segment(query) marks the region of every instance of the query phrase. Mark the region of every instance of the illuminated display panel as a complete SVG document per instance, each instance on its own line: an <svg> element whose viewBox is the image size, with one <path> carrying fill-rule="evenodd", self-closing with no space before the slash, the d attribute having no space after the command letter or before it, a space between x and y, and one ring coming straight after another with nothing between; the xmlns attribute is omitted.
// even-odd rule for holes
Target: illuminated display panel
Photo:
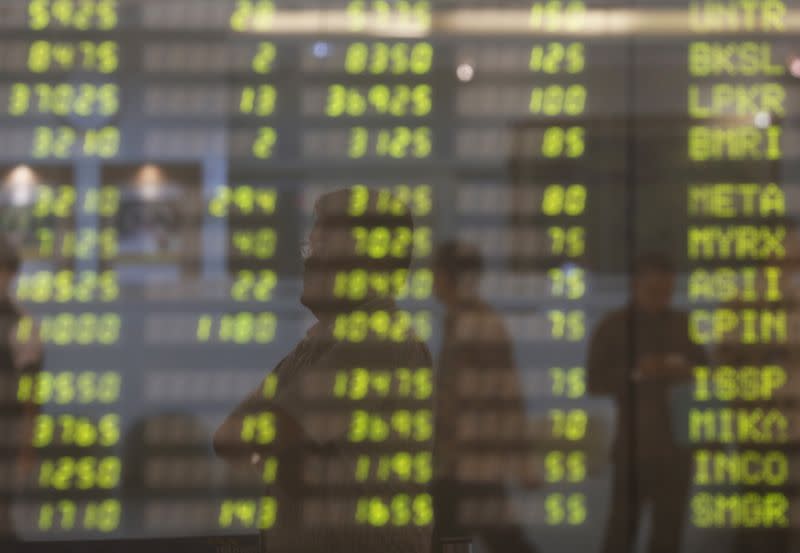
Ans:
<svg viewBox="0 0 800 553"><path fill-rule="evenodd" d="M0 228L17 243L25 262L11 290L24 312L7 334L31 351L42 346L41 366L1 380L0 532L7 511L21 540L34 541L260 535L279 550L286 516L318 538L376 533L391 541L426 535L438 523L436 539L469 535L479 550L603 551L631 543L625 517L641 519L638 541L674 539L672 550L788 551L799 519L796 489L796 312L798 90L797 7L784 0L613 3L589 0L438 1L418 0L9 0L0 7ZM664 253L677 270L674 341L652 339L652 321L621 315L640 256ZM280 365L316 321L299 299L350 306L328 321L330 340L346 352L370 352L356 362L308 364L301 376L281 374ZM318 198L347 187L344 213L353 226L315 236ZM284 409L312 440L337 447L308 451L300 462L286 457ZM481 259L481 279L441 284L440 249L455 241L448 268ZM396 351L415 339L428 345L430 360L391 364L377 352ZM235 406L254 391L261 407L238 419L232 436L216 436ZM449 289L469 287L483 302L463 310L441 304ZM320 247L343 257L321 271L303 257ZM246 456L244 464L225 461L225 447ZM286 496L287 473L305 492ZM617 381L610 374L625 364L635 365ZM408 212L414 229L391 220ZM671 475L655 486L653 473Z"/></svg>

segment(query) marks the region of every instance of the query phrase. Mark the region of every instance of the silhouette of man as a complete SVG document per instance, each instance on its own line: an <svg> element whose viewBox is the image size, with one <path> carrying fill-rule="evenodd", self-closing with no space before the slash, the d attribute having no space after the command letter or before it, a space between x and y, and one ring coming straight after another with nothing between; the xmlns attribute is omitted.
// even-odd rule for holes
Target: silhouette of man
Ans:
<svg viewBox="0 0 800 553"><path fill-rule="evenodd" d="M24 373L33 374L41 370L42 352L37 332L21 339L18 330L20 321L25 317L24 311L14 302L12 295L12 284L18 273L21 265L21 259L15 245L5 236L0 234L0 384L0 388L3 392L0 404L0 414L4 419L14 421L20 430L12 439L17 443L2 451L2 461L9 464L14 470L6 474L14 474L13 481L6 482L6 486L23 481L32 464L31 423L36 411L33 402L19 402L16 398L20 378ZM17 541L11 514L12 495L0 496L0 543Z"/></svg>
<svg viewBox="0 0 800 553"><path fill-rule="evenodd" d="M378 525L365 523L354 525L356 498L386 496L392 485L380 482L379 492L368 482L357 483L353 458L370 458L376 464L391 442L369 443L370 439L353 438L363 430L350 415L358 405L346 397L334 397L335 379L356 369L391 374L400 369L432 368L430 352L409 328L386 335L379 323L358 329L346 322L376 314L384 321L398 317L392 293L379 286L360 293L350 288L335 294L337 277L355 271L383 275L410 268L412 248L405 240L376 241L365 251L364 236L408 236L413 230L413 221L406 207L397 201L380 201L378 192L361 187L324 194L314 205L315 222L303 251L305 257L301 303L318 319L301 342L281 361L272 373L279 381L274 393L264 394L266 380L230 414L215 434L215 450L234 463L252 462L260 473L268 455L279 461L273 494L278 500L278 513L274 527L264 534L266 550L282 553L427 553L430 546L429 530L423 528L424 506L417 503L412 518ZM368 410L393 413L426 405L396 395L370 396ZM325 512L337 507L336 525L317 525L309 518L313 501L330 500ZM353 466L353 470L310 474L323 482L309 483L309 473L315 471L311 458L334 460L336 466ZM245 427L254 415L259 421L255 440ZM308 384L312 380L325 397L314 399ZM420 431L415 447L424 447L424 430ZM347 423L338 424L342 414L348 414ZM406 440L400 447L404 451L410 447Z"/></svg>
<svg viewBox="0 0 800 553"><path fill-rule="evenodd" d="M459 438L458 420L472 412L496 411L505 414L513 414L524 420L525 408L519 376L515 366L512 341L502 317L479 296L479 288L483 262L479 251L473 245L452 241L438 246L434 260L434 294L446 309L441 355L437 364L436 425L434 453L435 481L433 489L435 518L434 547L438 547L441 539L460 537L480 538L492 553L516 553L533 551L534 547L526 540L522 528L513 519L500 524L489 522L485 525L464 524L459 515L462 503L469 500L498 501L505 506L509 496L501 476L484 476L479 483L459 474L459 462L470 456L485 456L504 457L525 452L525 442L518 440L490 443L463 443ZM478 379L480 388L490 395L463 397L464 383Z"/></svg>
<svg viewBox="0 0 800 553"><path fill-rule="evenodd" d="M617 553L633 550L641 511L649 503L652 508L652 526L648 548L649 553L676 553L680 548L691 480L691 451L677 444L672 433L670 402L670 391L675 385L691 381L692 366L705 363L705 351L689 339L688 314L671 308L675 284L675 272L668 258L658 254L644 254L636 260L632 277L632 298L627 306L606 316L598 325L591 338L588 361L588 386L591 394L612 396L617 406L616 440L613 449L614 475L604 553Z"/></svg>

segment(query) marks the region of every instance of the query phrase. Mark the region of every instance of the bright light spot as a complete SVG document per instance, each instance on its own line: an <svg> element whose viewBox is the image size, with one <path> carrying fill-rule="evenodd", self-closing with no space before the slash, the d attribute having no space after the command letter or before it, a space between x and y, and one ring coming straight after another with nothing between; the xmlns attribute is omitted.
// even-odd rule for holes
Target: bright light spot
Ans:
<svg viewBox="0 0 800 553"><path fill-rule="evenodd" d="M146 164L140 168L135 179L139 183L150 182L161 182L164 177L162 170L158 166L151 164Z"/></svg>
<svg viewBox="0 0 800 553"><path fill-rule="evenodd" d="M471 64L467 63L463 63L458 66L456 71L456 75L461 82L469 82L473 80L475 75L475 69Z"/></svg>
<svg viewBox="0 0 800 553"><path fill-rule="evenodd" d="M321 59L327 58L330 54L330 44L327 42L319 41L314 44L312 50L314 57Z"/></svg>
<svg viewBox="0 0 800 553"><path fill-rule="evenodd" d="M140 193L145 200L152 201L157 200L161 193L162 185L165 179L163 172L159 167L151 164L147 164L140 168L135 178L135 183L137 184Z"/></svg>
<svg viewBox="0 0 800 553"><path fill-rule="evenodd" d="M790 62L789 66L790 74L796 78L800 78L800 56L794 56Z"/></svg>
<svg viewBox="0 0 800 553"><path fill-rule="evenodd" d="M17 207L28 205L34 202L36 184L37 178L35 173L28 165L21 165L16 167L8 173L5 184L9 188L11 203Z"/></svg>
<svg viewBox="0 0 800 553"><path fill-rule="evenodd" d="M761 111L756 113L754 117L754 124L757 128L761 129L765 129L769 127L772 123L772 118L769 112Z"/></svg>
<svg viewBox="0 0 800 553"><path fill-rule="evenodd" d="M34 184L36 180L36 176L32 168L26 165L20 165L9 171L6 181L7 185L13 186L23 184Z"/></svg>

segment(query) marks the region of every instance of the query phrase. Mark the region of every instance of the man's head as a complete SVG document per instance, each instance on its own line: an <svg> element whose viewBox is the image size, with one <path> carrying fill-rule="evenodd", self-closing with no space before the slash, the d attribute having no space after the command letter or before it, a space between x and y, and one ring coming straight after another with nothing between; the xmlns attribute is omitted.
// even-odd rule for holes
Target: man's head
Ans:
<svg viewBox="0 0 800 553"><path fill-rule="evenodd" d="M675 286L675 270L669 258L663 254L655 253L648 253L640 256L635 261L633 271L633 300L636 307L641 310L648 312L661 312L667 310L671 303Z"/></svg>
<svg viewBox="0 0 800 553"><path fill-rule="evenodd" d="M483 260L479 250L473 245L453 240L443 243L437 248L434 258L433 266L434 270L434 293L438 300L447 305L452 305L460 302L478 299L481 274L483 270Z"/></svg>
<svg viewBox="0 0 800 553"><path fill-rule="evenodd" d="M18 250L14 244L7 236L0 234L0 297L4 298L10 296L11 292L11 284L19 271L21 263L21 259Z"/></svg>
<svg viewBox="0 0 800 553"><path fill-rule="evenodd" d="M414 239L414 224L408 207L386 191L380 191L359 186L323 194L316 202L314 208L314 222L304 249L304 275L301 302L320 318L330 313L341 312L381 295L380 287L371 287L369 276L377 274L388 275L399 270L408 270L411 265Z"/></svg>

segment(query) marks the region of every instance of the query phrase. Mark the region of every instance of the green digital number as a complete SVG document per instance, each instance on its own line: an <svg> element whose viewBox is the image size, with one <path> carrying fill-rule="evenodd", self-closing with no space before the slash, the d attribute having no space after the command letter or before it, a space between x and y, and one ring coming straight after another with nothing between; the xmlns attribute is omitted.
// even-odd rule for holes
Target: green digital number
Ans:
<svg viewBox="0 0 800 553"><path fill-rule="evenodd" d="M118 21L117 0L30 0L28 7L28 18L29 28L33 30L42 30L50 28L63 28L83 31L92 29L101 30L110 30L116 28Z"/></svg>
<svg viewBox="0 0 800 553"><path fill-rule="evenodd" d="M348 441L355 443L369 442L374 443L381 443L393 439L410 440L418 442L424 442L432 438L433 432L432 412L428 410L411 411L407 410L400 410L389 413L372 413L362 410L357 410L352 413L349 426Z"/></svg>
<svg viewBox="0 0 800 553"><path fill-rule="evenodd" d="M564 157L574 159L582 157L585 151L585 129L582 127L571 127L567 128L557 127L550 127L545 130L543 137L542 147L541 151L544 157L549 158L562 158Z"/></svg>
<svg viewBox="0 0 800 553"><path fill-rule="evenodd" d="M278 469L279 465L279 459L272 457L270 457L265 460L263 464L263 468L261 474L261 480L263 483L270 484L275 482L277 478Z"/></svg>
<svg viewBox="0 0 800 553"><path fill-rule="evenodd" d="M264 379L262 387L262 397L265 399L273 399L277 391L279 380L278 376L275 374L270 374Z"/></svg>
<svg viewBox="0 0 800 553"><path fill-rule="evenodd" d="M42 342L59 346L112 345L119 340L121 328L121 317L115 313L98 314L90 313L75 314L70 312L54 315L48 315L41 318L40 334ZM29 324L19 325L18 338L22 343L30 339L31 328Z"/></svg>
<svg viewBox="0 0 800 553"><path fill-rule="evenodd" d="M277 327L277 319L274 313L267 312L261 313L254 313L244 312L235 314L227 314L220 317L215 317L211 315L201 315L198 319L196 335L197 342L209 344L212 340L223 343L231 343L240 345L251 344L267 344L272 342L275 338Z"/></svg>
<svg viewBox="0 0 800 553"><path fill-rule="evenodd" d="M277 49L274 43L268 42L260 42L255 55L252 60L251 67L254 72L258 74L266 74L272 71L277 55Z"/></svg>
<svg viewBox="0 0 800 553"><path fill-rule="evenodd" d="M107 457L103 458L91 457L76 458L72 457L62 457L55 460L45 460L41 462L39 469L38 486L43 489L53 489L61 491L74 490L91 490L95 489L108 490L115 488L119 484L121 472L121 461L119 457Z"/></svg>
<svg viewBox="0 0 800 553"><path fill-rule="evenodd" d="M585 271L582 269L574 269L566 270L558 268L553 268L548 271L548 279L550 282L550 292L553 297L571 300L577 300L583 298L586 292Z"/></svg>
<svg viewBox="0 0 800 553"><path fill-rule="evenodd" d="M39 228L35 234L35 241L38 255L47 258L58 256L68 259L91 259L96 255L105 260L112 259L117 256L119 249L118 239L116 229L106 228L98 232L94 229L80 229L76 231L70 231L63 233L59 236L52 228Z"/></svg>
<svg viewBox="0 0 800 553"><path fill-rule="evenodd" d="M31 274L23 274L17 280L16 297L21 301L36 303L67 303L71 302L86 303L95 301L110 302L119 299L119 286L117 273L113 271L107 271L100 273L92 271L82 271L78 273L68 270L64 270L55 273L48 271L41 271Z"/></svg>
<svg viewBox="0 0 800 553"><path fill-rule="evenodd" d="M73 71L78 70L96 72L103 74L110 74L116 72L119 67L118 43L113 41L94 42L88 41L81 41L76 43L66 42L51 42L38 39L31 44L28 54L28 70L38 74L53 71Z"/></svg>
<svg viewBox="0 0 800 553"><path fill-rule="evenodd" d="M412 496L400 494L389 498L373 497L359 498L356 505L355 522L360 525L380 527L430 526L433 522L433 507L431 495L427 494Z"/></svg>
<svg viewBox="0 0 800 553"><path fill-rule="evenodd" d="M270 85L262 85L258 86L247 86L242 89L239 111L243 114L252 115L259 117L267 117L273 115L275 111L277 99L277 92L274 86Z"/></svg>
<svg viewBox="0 0 800 553"><path fill-rule="evenodd" d="M430 72L433 64L434 52L433 46L427 42L410 43L402 42L397 43L379 42L370 43L356 42L348 46L345 58L345 69L348 74L357 75L361 74L380 75L406 75L410 74L423 75Z"/></svg>
<svg viewBox="0 0 800 553"><path fill-rule="evenodd" d="M400 310L395 312L379 311L371 312L357 311L344 315L338 315L335 320L334 329L335 340L354 343L361 343L369 339L383 341L402 342L416 336L423 341L429 339L432 333L432 326L430 312L424 311L413 314L407 311Z"/></svg>
<svg viewBox="0 0 800 553"><path fill-rule="evenodd" d="M230 28L235 31L239 32L267 30L272 28L276 9L273 0L237 0L236 6L230 18Z"/></svg>
<svg viewBox="0 0 800 553"><path fill-rule="evenodd" d="M75 153L87 157L95 157L106 159L118 156L121 138L119 127L105 127L98 129L89 129L80 134L70 127L63 126L53 128L40 126L35 128L31 152L31 156L37 159L53 158L58 159L70 159Z"/></svg>
<svg viewBox="0 0 800 553"><path fill-rule="evenodd" d="M561 409L551 409L548 414L551 424L551 437L555 439L564 439L570 441L579 441L585 438L588 424L588 415L586 410L582 409L563 410Z"/></svg>
<svg viewBox="0 0 800 553"><path fill-rule="evenodd" d="M252 153L255 158L260 159L268 159L272 158L278 139L278 133L273 127L262 127L257 131L257 135L252 146Z"/></svg>
<svg viewBox="0 0 800 553"><path fill-rule="evenodd" d="M362 300L372 296L383 297L393 297L397 299L408 299L423 300L432 297L433 281L433 272L427 269L421 269L410 272L404 269L387 272L356 269L351 271L339 272L335 276L334 297L353 300Z"/></svg>
<svg viewBox="0 0 800 553"><path fill-rule="evenodd" d="M356 127L351 129L348 150L348 156L352 159L362 159L366 157L371 157L401 159L427 159L432 153L433 148L431 127L424 127L412 128L403 126L386 129L375 129L371 130L364 127Z"/></svg>
<svg viewBox="0 0 800 553"><path fill-rule="evenodd" d="M549 310L547 315L550 322L550 336L552 340L568 341L573 342L582 340L585 336L585 313L580 310L567 311L555 310Z"/></svg>
<svg viewBox="0 0 800 553"><path fill-rule="evenodd" d="M235 528L266 530L274 526L277 519L278 509L278 501L270 496L256 499L224 499L220 506L218 521L219 527L224 529Z"/></svg>
<svg viewBox="0 0 800 553"><path fill-rule="evenodd" d="M586 186L581 184L573 184L568 186L560 185L551 185L546 188L543 195L542 204L542 214L549 216L579 216L584 214L588 196L588 192Z"/></svg>
<svg viewBox="0 0 800 553"><path fill-rule="evenodd" d="M373 85L365 91L357 87L350 87L336 83L328 88L326 115L335 118L346 116L351 117L360 117L370 112L381 115L388 115L398 117L414 116L419 117L429 115L432 109L432 87L428 85L411 86L407 85Z"/></svg>
<svg viewBox="0 0 800 553"><path fill-rule="evenodd" d="M117 215L119 211L120 201L120 192L119 188L110 186L102 186L99 190L94 188L87 191L83 199L82 209L84 213L108 218Z"/></svg>
<svg viewBox="0 0 800 553"><path fill-rule="evenodd" d="M266 228L255 230L240 230L234 231L231 238L231 242L237 256L265 260L273 258L277 249L278 236L277 232L272 228Z"/></svg>
<svg viewBox="0 0 800 553"><path fill-rule="evenodd" d="M256 271L244 270L238 272L231 288L231 298L241 302L256 301L262 302L271 301L273 292L278 283L278 277L275 271L268 270Z"/></svg>
<svg viewBox="0 0 800 553"><path fill-rule="evenodd" d="M77 530L94 531L105 533L109 533L118 529L122 513L121 501L109 499L101 502L91 501L80 506L75 500L63 500L45 503L40 507L37 525L38 529L43 532L56 531L60 532Z"/></svg>
<svg viewBox="0 0 800 553"><path fill-rule="evenodd" d="M60 186L47 186L38 188L37 195L32 212L32 214L35 218L46 219L51 217L64 219L71 218L74 214L74 210L77 200L77 194L74 186L66 185Z"/></svg>
<svg viewBox="0 0 800 553"><path fill-rule="evenodd" d="M276 436L276 427L275 418L272 413L260 413L258 414L245 416L242 422L240 437L243 442L261 445L266 445L272 443Z"/></svg>
<svg viewBox="0 0 800 553"><path fill-rule="evenodd" d="M579 451L567 452L553 451L547 454L545 458L545 481L550 484L566 483L573 484L585 482L587 474L587 466L586 453Z"/></svg>
<svg viewBox="0 0 800 553"><path fill-rule="evenodd" d="M576 258L581 256L585 253L586 245L585 228L580 225L575 227L548 227L547 232L550 242L550 254L558 256L565 256L571 258Z"/></svg>
<svg viewBox="0 0 800 553"><path fill-rule="evenodd" d="M383 0L351 0L347 6L346 12L351 30L361 31L365 29L370 19L380 26L388 25L394 22L418 24L427 28L430 24L432 15L430 2L426 0L399 0L395 1Z"/></svg>
<svg viewBox="0 0 800 553"><path fill-rule="evenodd" d="M410 482L418 484L426 484L431 481L433 473L432 456L430 452L413 453L409 452L400 452L392 454L374 457L369 455L360 455L356 461L355 480L361 483L372 481L383 482L393 481Z"/></svg>
<svg viewBox="0 0 800 553"><path fill-rule="evenodd" d="M579 42L571 43L565 45L557 42L553 42L542 45L537 45L532 47L529 64L529 69L534 73L557 74L561 73L576 74L583 72L586 63L585 59L584 44Z"/></svg>
<svg viewBox="0 0 800 553"><path fill-rule="evenodd" d="M91 84L58 84L54 85L46 84L38 84L30 85L22 83L14 83L11 87L8 111L10 115L17 117L32 114L50 114L64 117L69 116L91 117L96 115L108 117L118 114L120 105L119 88L116 84L95 85Z"/></svg>
<svg viewBox="0 0 800 553"><path fill-rule="evenodd" d="M272 188L260 188L247 185L229 186L224 185L216 187L213 198L209 201L209 212L212 216L222 218L229 216L231 211L243 215L273 215L277 210L278 192Z"/></svg>
<svg viewBox="0 0 800 553"><path fill-rule="evenodd" d="M431 398L433 391L433 375L430 368L422 368L416 369L400 368L392 370L369 370L365 368L337 371L332 394L337 398L358 401L371 397L383 398L394 397L422 400Z"/></svg>
<svg viewBox="0 0 800 553"><path fill-rule="evenodd" d="M542 2L535 2L531 8L529 22L531 29L546 31L575 31L583 29L585 25L587 8L583 0L546 0Z"/></svg>
<svg viewBox="0 0 800 553"><path fill-rule="evenodd" d="M431 254L432 248L431 227L421 227L413 230L407 227L390 228L386 227L356 227L350 232L355 242L356 255L369 257L373 259L398 258L404 258L410 256L412 252L418 257L425 257Z"/></svg>
<svg viewBox="0 0 800 553"><path fill-rule="evenodd" d="M537 115L552 116L575 116L584 114L588 94L585 86L577 84L568 86L552 85L545 87L534 87L531 94L529 109L530 113Z"/></svg>
<svg viewBox="0 0 800 553"><path fill-rule="evenodd" d="M550 526L560 526L564 525L573 526L578 526L584 524L587 518L587 513L586 498L584 494L577 493L569 494L556 493L550 494L545 498L545 504L546 524Z"/></svg>
<svg viewBox="0 0 800 553"><path fill-rule="evenodd" d="M20 402L31 402L38 405L54 404L59 405L87 405L95 403L104 404L111 404L119 400L120 396L122 378L118 372L108 372L100 373L89 371L77 372L64 371L55 373L51 372L44 372L33 375L25 374L19 379L17 398Z"/></svg>
<svg viewBox="0 0 800 553"><path fill-rule="evenodd" d="M567 369L559 367L552 367L549 371L551 382L551 391L554 397L573 399L578 399L584 397L586 393L586 373L584 367L575 367Z"/></svg>
<svg viewBox="0 0 800 553"><path fill-rule="evenodd" d="M401 185L390 187L381 187L377 189L377 201L375 206L369 206L370 199L376 189L372 189L362 184L351 187L350 200L348 210L349 216L358 217L364 215L371 208L375 209L378 214L385 215L401 216L405 215L410 211L415 217L423 217L430 214L433 206L432 189L431 185L419 185L415 186Z"/></svg>
<svg viewBox="0 0 800 553"><path fill-rule="evenodd" d="M32 436L32 445L37 448L43 448L56 445L60 446L85 448L97 446L106 447L114 446L119 442L120 434L120 419L118 414L107 414L95 421L87 417L81 417L68 414L60 415L38 415L34 422Z"/></svg>

